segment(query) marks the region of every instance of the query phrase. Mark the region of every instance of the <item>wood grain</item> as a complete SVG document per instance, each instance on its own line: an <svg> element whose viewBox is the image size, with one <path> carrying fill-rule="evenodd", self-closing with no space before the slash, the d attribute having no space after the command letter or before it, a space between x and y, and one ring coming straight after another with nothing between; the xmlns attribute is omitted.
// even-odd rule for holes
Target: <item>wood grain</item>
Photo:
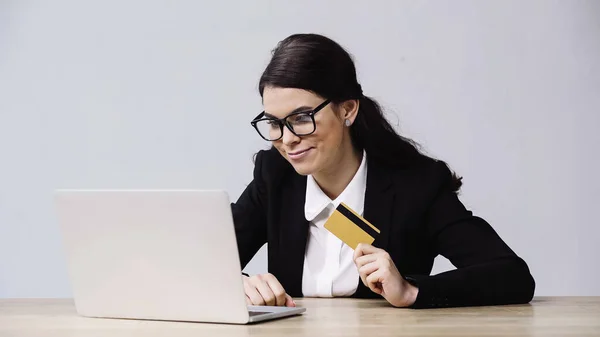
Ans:
<svg viewBox="0 0 600 337"><path fill-rule="evenodd" d="M300 316L245 326L214 324L85 318L77 316L72 301L67 299L16 299L0 300L0 337L35 336L40 337L71 336L108 336L115 337L140 335L147 336L287 336L474 336L600 336L600 297L539 297L527 305L417 310L392 308L385 301L345 299L296 299L297 304L307 308L307 312Z"/></svg>

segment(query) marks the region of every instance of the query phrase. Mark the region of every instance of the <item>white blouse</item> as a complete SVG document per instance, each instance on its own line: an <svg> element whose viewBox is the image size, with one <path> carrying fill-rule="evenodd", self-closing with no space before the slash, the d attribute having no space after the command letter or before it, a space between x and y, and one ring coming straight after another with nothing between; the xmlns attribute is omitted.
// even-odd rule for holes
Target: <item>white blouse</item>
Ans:
<svg viewBox="0 0 600 337"><path fill-rule="evenodd" d="M359 214L363 215L367 173L366 153L363 151L363 157L358 170L352 180L344 190L335 200L331 200L321 189L312 176L307 176L307 185L305 207L305 217L310 222L308 240L304 260L302 284L302 292L305 297L319 297L350 296L354 294L357 288L359 280L359 274L353 260L354 250L345 244L325 228L324 224L339 204L343 202Z"/></svg>

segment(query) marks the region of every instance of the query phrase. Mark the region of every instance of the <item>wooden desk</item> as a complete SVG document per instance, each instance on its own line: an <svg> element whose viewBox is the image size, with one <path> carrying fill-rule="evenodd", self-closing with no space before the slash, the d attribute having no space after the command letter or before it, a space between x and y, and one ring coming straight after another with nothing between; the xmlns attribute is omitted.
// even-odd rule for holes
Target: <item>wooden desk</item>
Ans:
<svg viewBox="0 0 600 337"><path fill-rule="evenodd" d="M306 307L308 311L301 316L245 326L212 324L84 318L77 316L71 300L50 300L44 299L20 300L0 300L0 337L29 336L68 336L72 337L87 336L195 336L352 336L515 336L600 336L600 297L539 297L529 305L417 310L391 308L385 301L344 299L297 299L298 305Z"/></svg>

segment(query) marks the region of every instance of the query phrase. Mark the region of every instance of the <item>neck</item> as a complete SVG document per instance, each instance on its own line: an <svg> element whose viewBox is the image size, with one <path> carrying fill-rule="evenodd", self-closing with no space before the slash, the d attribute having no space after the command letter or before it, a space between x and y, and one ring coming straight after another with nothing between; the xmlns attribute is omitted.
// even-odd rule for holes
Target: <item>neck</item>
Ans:
<svg viewBox="0 0 600 337"><path fill-rule="evenodd" d="M350 148L339 152L339 156L336 156L333 161L333 165L327 169L314 173L313 177L322 190L330 199L334 200L343 192L355 175L359 168L362 160L363 153L355 151L353 147L350 144Z"/></svg>

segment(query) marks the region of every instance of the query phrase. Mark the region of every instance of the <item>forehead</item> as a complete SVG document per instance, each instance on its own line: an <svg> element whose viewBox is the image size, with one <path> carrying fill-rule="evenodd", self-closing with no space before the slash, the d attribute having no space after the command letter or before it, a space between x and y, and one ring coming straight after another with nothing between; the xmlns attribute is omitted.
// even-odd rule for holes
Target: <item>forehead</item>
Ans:
<svg viewBox="0 0 600 337"><path fill-rule="evenodd" d="M297 109L302 108L312 109L318 106L324 100L321 97L309 91L295 88L285 88L265 87L263 94L263 103L265 112L270 115L274 116L278 118L283 118L291 112Z"/></svg>

